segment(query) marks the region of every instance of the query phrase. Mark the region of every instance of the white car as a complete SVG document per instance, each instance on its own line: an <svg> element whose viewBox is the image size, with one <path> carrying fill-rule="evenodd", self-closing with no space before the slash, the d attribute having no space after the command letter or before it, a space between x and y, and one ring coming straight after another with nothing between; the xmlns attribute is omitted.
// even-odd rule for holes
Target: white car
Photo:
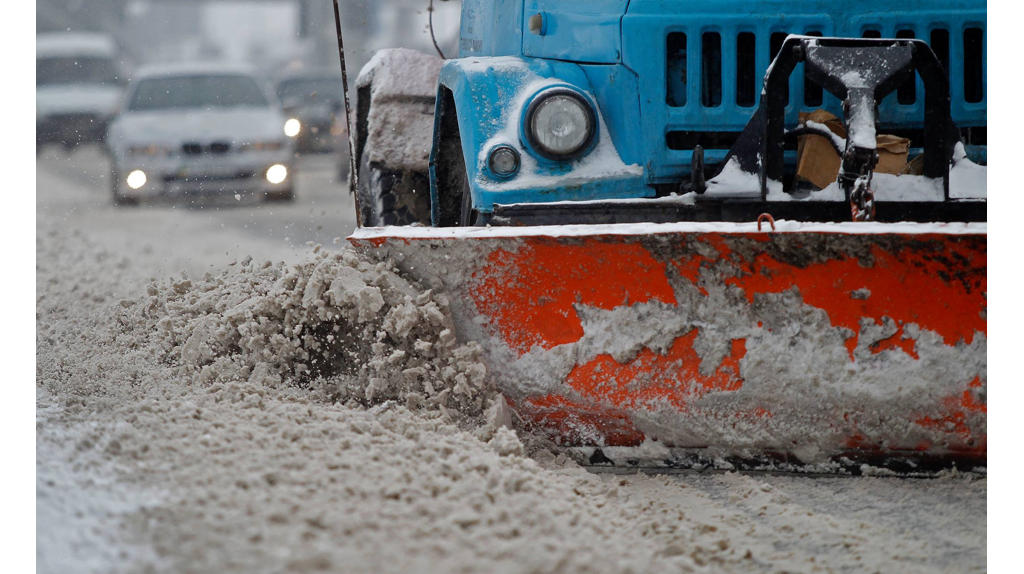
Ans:
<svg viewBox="0 0 1024 574"><path fill-rule="evenodd" d="M37 35L36 48L36 116L37 152L45 145L56 143L70 149L81 143L101 142L106 132L107 122L114 113L121 99L125 82L118 59L118 50L113 40L105 35L89 33L45 33Z"/></svg>
<svg viewBox="0 0 1024 574"><path fill-rule="evenodd" d="M181 198L186 196L220 194L255 196L273 200L291 200L293 196L293 143L284 130L286 120L269 86L248 68L225 65L177 64L139 70L129 85L121 112L109 126L107 143L112 159L112 183L114 199L117 204L132 204L147 198Z"/></svg>

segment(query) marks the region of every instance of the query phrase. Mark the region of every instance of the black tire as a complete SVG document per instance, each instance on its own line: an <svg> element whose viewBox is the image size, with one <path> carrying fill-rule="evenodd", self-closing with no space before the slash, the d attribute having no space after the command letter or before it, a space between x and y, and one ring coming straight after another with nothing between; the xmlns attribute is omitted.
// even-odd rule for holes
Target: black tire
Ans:
<svg viewBox="0 0 1024 574"><path fill-rule="evenodd" d="M462 190L462 196L460 214L458 226L463 227L479 226L479 212L472 207L472 200L470 190L467 188Z"/></svg>
<svg viewBox="0 0 1024 574"><path fill-rule="evenodd" d="M369 165L366 150L360 159L357 198L357 207L360 211L360 224L364 227L395 226L405 226L419 223L425 225L430 225L430 197L429 178L426 173L403 171L392 171Z"/></svg>
<svg viewBox="0 0 1024 574"><path fill-rule="evenodd" d="M270 202L292 202L294 199L294 188L289 188L285 190L269 192L265 195L265 201Z"/></svg>

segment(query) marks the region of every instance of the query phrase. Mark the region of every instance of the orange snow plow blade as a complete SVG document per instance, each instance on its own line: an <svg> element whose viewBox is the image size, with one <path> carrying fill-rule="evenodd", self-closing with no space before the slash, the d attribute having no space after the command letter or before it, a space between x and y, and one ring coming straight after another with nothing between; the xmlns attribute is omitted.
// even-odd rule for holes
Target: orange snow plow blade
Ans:
<svg viewBox="0 0 1024 574"><path fill-rule="evenodd" d="M350 240L358 249L393 262L408 277L448 294L458 338L481 344L491 378L524 422L563 446L646 447L701 451L712 457L753 458L767 456L810 462L913 456L984 465L986 453L986 224L817 224L778 222L775 231L758 231L756 224L699 223L499 228L361 228Z"/></svg>

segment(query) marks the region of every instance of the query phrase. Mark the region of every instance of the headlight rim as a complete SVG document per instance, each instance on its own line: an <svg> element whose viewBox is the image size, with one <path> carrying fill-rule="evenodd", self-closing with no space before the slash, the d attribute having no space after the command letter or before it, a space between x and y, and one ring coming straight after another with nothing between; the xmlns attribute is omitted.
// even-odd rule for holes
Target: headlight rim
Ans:
<svg viewBox="0 0 1024 574"><path fill-rule="evenodd" d="M559 162L571 161L587 155L597 145L599 124L595 104L582 92L566 85L545 87L532 96L527 104L521 125L525 146L529 151L544 159ZM546 150L537 142L536 137L532 130L532 125L535 114L543 102L552 97L560 95L567 96L578 101L586 112L589 121L590 129L584 141L576 151L566 154L552 153Z"/></svg>
<svg viewBox="0 0 1024 574"><path fill-rule="evenodd" d="M508 180L514 178L519 172L522 166L522 160L521 155L515 146L505 143L499 143L489 149L485 156L486 159L485 164L488 174L493 178L499 180ZM508 150L512 152L515 160L515 166L511 172L503 174L495 170L493 164L495 153L500 150Z"/></svg>

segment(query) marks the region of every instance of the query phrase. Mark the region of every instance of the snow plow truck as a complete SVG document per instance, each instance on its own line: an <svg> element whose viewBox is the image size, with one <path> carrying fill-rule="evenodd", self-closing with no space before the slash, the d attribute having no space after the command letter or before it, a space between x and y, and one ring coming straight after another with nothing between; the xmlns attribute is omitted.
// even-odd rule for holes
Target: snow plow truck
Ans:
<svg viewBox="0 0 1024 574"><path fill-rule="evenodd" d="M986 460L986 3L982 0L925 0L918 2L615 0L463 0L458 58L448 60L404 49L380 51L359 75L353 123L354 186L360 229L349 239L356 248L393 263L409 277L448 294L458 338L480 343L492 381L523 425L597 464L836 470L859 472L864 463L912 473L938 467L983 468Z"/></svg>

